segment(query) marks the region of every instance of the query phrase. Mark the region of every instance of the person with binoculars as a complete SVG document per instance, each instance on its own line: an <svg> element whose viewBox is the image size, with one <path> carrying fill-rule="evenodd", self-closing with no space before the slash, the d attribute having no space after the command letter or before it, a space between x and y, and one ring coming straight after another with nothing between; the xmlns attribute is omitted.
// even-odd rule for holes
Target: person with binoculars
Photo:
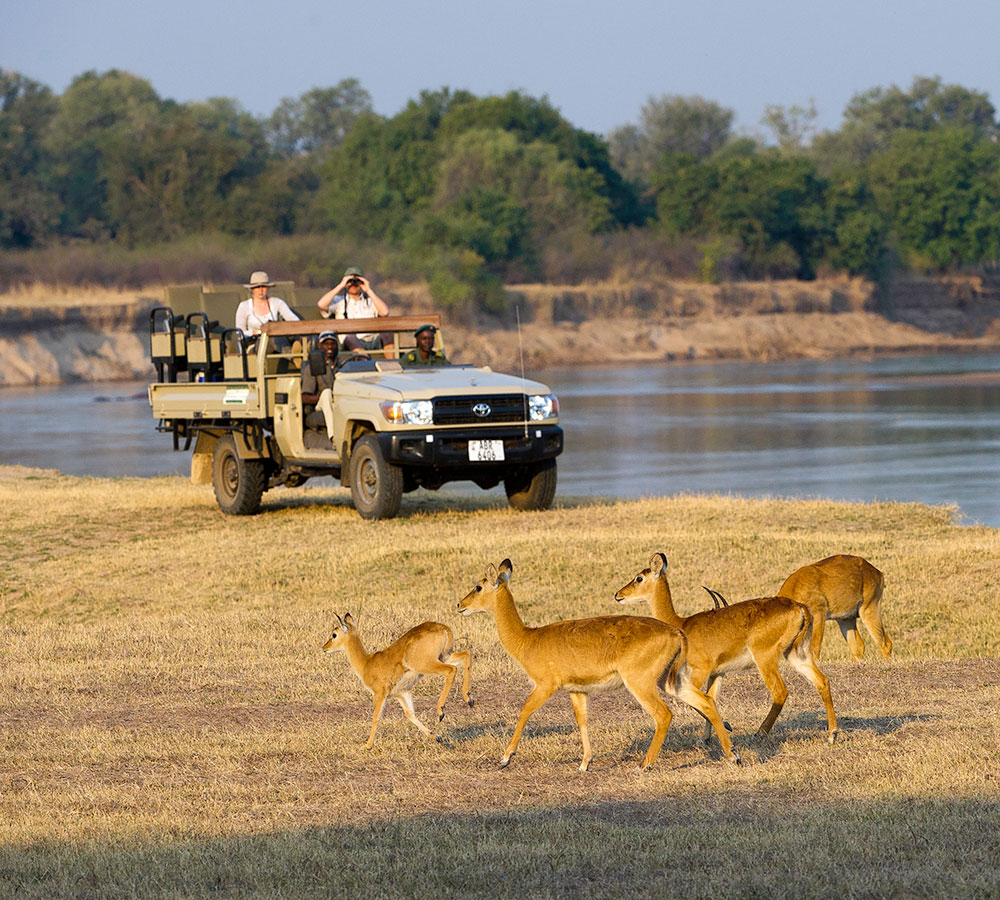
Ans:
<svg viewBox="0 0 1000 900"><path fill-rule="evenodd" d="M340 282L318 300L317 304L324 318L349 319L367 319L388 316L390 311L387 305L375 292L361 270L355 267L349 267ZM361 332L345 335L343 341L343 349L354 352L384 348L387 356L392 356L394 347L393 335L388 332Z"/></svg>

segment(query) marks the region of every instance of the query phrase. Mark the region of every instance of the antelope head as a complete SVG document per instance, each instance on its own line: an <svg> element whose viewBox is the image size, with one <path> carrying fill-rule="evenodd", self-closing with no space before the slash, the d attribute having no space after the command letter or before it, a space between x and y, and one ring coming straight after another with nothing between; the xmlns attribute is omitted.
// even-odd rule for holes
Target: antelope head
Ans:
<svg viewBox="0 0 1000 900"><path fill-rule="evenodd" d="M353 619L350 613L346 613L342 619L338 614L337 617L338 623L334 628L329 640L324 644L322 648L324 652L335 652L344 648L345 641L348 633L354 630L354 624Z"/></svg>
<svg viewBox="0 0 1000 900"><path fill-rule="evenodd" d="M483 578L478 581L472 590L458 602L458 610L463 615L470 615L476 612L490 612L494 610L496 595L499 589L508 583L512 574L512 565L509 559L504 559L499 566L489 565Z"/></svg>
<svg viewBox="0 0 1000 900"><path fill-rule="evenodd" d="M656 580L666 571L668 565L666 556L662 553L655 553L651 556L647 568L645 568L626 585L616 593L614 599L620 603L635 603L647 600L651 593Z"/></svg>

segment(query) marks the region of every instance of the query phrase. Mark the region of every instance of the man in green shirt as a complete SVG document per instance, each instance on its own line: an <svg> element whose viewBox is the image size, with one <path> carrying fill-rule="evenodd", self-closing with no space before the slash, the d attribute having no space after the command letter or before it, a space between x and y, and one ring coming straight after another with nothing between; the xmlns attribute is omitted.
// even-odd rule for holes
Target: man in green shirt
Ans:
<svg viewBox="0 0 1000 900"><path fill-rule="evenodd" d="M452 365L442 353L434 349L435 336L437 330L434 325L426 324L419 327L414 333L417 344L416 348L405 353L400 358L400 362L403 367L430 366L447 366Z"/></svg>

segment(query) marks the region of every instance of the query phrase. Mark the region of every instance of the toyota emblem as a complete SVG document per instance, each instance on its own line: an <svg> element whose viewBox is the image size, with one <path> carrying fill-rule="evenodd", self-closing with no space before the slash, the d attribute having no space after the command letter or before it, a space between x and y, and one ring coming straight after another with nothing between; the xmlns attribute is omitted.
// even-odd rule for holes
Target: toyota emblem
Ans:
<svg viewBox="0 0 1000 900"><path fill-rule="evenodd" d="M484 418L490 415L492 410L488 403L481 402L476 404L471 408L475 416L480 418Z"/></svg>

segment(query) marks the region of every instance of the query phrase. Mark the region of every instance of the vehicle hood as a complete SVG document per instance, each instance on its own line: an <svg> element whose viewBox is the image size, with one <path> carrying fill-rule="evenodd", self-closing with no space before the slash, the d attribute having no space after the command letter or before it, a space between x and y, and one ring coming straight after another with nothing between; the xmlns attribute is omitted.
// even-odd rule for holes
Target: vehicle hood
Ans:
<svg viewBox="0 0 1000 900"><path fill-rule="evenodd" d="M361 373L342 373L337 376L338 384L336 389L338 393L349 391L348 382L370 390L391 392L407 399L429 399L442 396L455 395L510 393L541 394L551 393L550 388L541 382L501 373L494 372L488 368L455 366L436 369L413 369L391 372Z"/></svg>

